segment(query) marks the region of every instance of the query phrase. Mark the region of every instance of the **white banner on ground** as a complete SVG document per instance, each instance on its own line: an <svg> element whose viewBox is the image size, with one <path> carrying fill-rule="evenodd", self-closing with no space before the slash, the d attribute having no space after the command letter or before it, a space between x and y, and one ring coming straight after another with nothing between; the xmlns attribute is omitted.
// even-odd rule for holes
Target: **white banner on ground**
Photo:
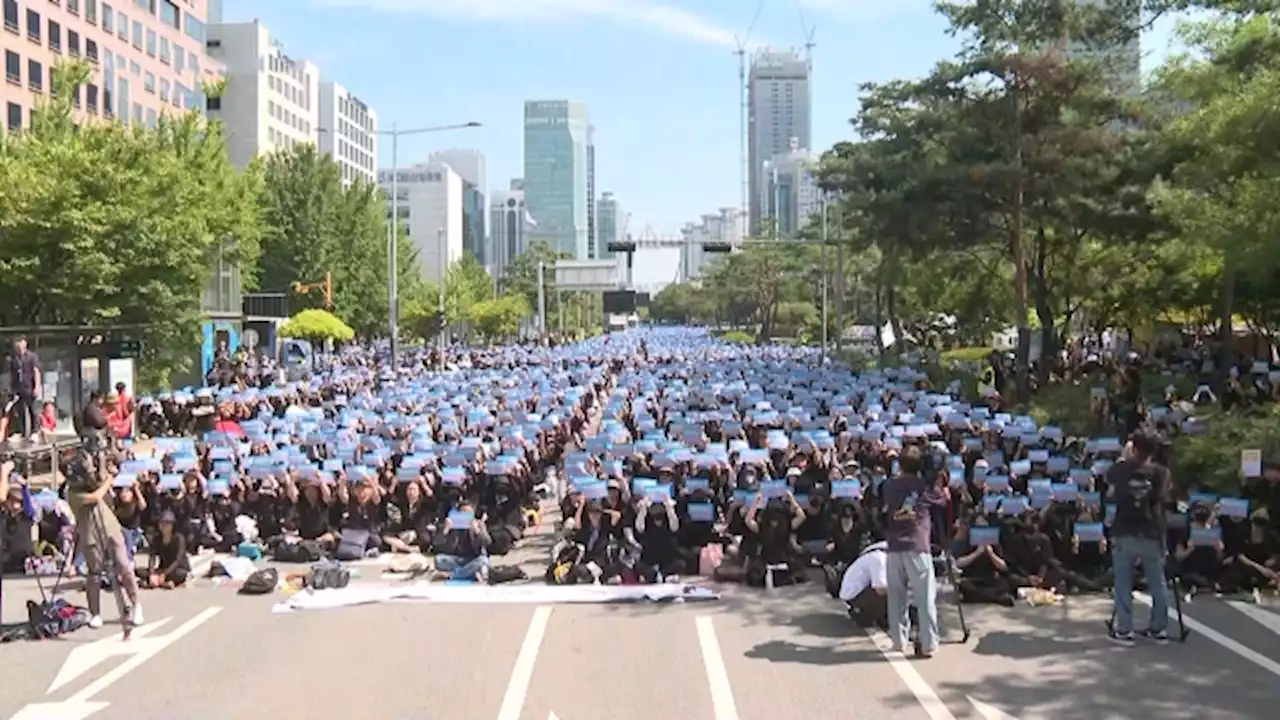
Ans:
<svg viewBox="0 0 1280 720"><path fill-rule="evenodd" d="M319 591L305 590L274 606L273 613L286 613L299 610L315 610L398 601L415 601L441 603L502 604L532 604L609 603L649 601L656 602L677 600L694 601L719 600L720 593L693 585L681 584L663 584L639 586L608 586L586 585L571 586L525 585L492 586L484 585L457 585L422 582L409 584L363 584Z"/></svg>

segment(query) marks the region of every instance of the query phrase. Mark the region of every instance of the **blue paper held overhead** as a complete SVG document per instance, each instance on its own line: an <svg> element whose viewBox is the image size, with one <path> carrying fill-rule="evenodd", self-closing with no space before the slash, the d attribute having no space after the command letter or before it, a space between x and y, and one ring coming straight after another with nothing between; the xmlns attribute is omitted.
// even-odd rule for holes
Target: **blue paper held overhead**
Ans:
<svg viewBox="0 0 1280 720"><path fill-rule="evenodd" d="M1082 543L1098 543L1104 538L1104 527L1103 523L1090 523L1078 522L1074 524L1073 531L1077 539Z"/></svg>
<svg viewBox="0 0 1280 720"><path fill-rule="evenodd" d="M990 545L999 545L1000 527L991 527L977 526L969 528L969 538L971 547L975 548Z"/></svg>
<svg viewBox="0 0 1280 720"><path fill-rule="evenodd" d="M1222 531L1220 526L1191 526L1189 534L1189 541L1192 546L1199 547L1212 547L1221 542L1222 536Z"/></svg>
<svg viewBox="0 0 1280 720"><path fill-rule="evenodd" d="M862 495L862 487L860 482L856 481L845 480L832 482L831 491L832 497L843 499L859 499Z"/></svg>
<svg viewBox="0 0 1280 720"><path fill-rule="evenodd" d="M687 507L689 519L694 522L714 522L715 516L715 508L712 503L702 502L690 503Z"/></svg>
<svg viewBox="0 0 1280 720"><path fill-rule="evenodd" d="M119 472L113 480L113 487L118 488L125 488L132 487L137 480L136 474L127 472Z"/></svg>
<svg viewBox="0 0 1280 720"><path fill-rule="evenodd" d="M1223 517L1242 519L1249 517L1250 506L1247 498L1224 497L1219 499L1218 504L1218 514Z"/></svg>
<svg viewBox="0 0 1280 720"><path fill-rule="evenodd" d="M470 528L475 519L475 512L451 511L448 515L448 522L452 530L462 530Z"/></svg>
<svg viewBox="0 0 1280 720"><path fill-rule="evenodd" d="M177 490L182 488L184 475L180 473L166 473L161 475L159 483L159 487L164 490Z"/></svg>

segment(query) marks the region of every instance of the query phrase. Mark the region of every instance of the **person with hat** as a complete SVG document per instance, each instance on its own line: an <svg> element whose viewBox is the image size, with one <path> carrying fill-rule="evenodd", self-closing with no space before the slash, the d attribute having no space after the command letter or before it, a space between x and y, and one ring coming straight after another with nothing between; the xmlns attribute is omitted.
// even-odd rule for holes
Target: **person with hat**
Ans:
<svg viewBox="0 0 1280 720"><path fill-rule="evenodd" d="M137 573L143 587L155 589L172 589L184 585L190 575L190 566L184 534L176 532L176 517L174 513L166 510L160 516L156 535L151 544L150 562L147 568L138 568Z"/></svg>

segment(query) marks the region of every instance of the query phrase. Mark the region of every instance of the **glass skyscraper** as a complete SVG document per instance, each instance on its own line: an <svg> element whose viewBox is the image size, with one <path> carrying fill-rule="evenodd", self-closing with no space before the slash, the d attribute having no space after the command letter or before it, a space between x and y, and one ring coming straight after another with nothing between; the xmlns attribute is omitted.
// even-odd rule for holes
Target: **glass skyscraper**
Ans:
<svg viewBox="0 0 1280 720"><path fill-rule="evenodd" d="M528 235L528 242L544 241L557 251L571 254L576 260L589 258L588 231L588 147L589 125L587 106L583 103L565 100L526 101L524 111L524 192L527 210L536 220L537 226Z"/></svg>

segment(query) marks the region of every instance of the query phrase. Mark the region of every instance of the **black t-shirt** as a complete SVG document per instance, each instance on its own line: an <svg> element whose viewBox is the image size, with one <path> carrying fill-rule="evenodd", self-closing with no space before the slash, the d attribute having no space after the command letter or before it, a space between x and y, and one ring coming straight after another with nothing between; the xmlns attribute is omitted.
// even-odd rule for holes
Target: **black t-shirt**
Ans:
<svg viewBox="0 0 1280 720"><path fill-rule="evenodd" d="M10 386L13 393L29 397L34 394L35 389L36 375L40 368L39 357L33 352L28 350L21 354L15 353L11 354L9 362Z"/></svg>
<svg viewBox="0 0 1280 720"><path fill-rule="evenodd" d="M299 535L306 540L315 540L329 532L330 527L329 508L323 504L313 503L305 498L300 498L297 503L296 510Z"/></svg>
<svg viewBox="0 0 1280 720"><path fill-rule="evenodd" d="M1113 493L1113 500L1118 507L1111 531L1113 537L1141 537L1163 542L1165 531L1165 504L1169 487L1169 475L1166 469L1154 463L1141 463L1131 460L1124 460L1113 465L1107 472L1105 477L1106 483Z"/></svg>
<svg viewBox="0 0 1280 720"><path fill-rule="evenodd" d="M6 564L15 563L34 554L34 550L31 535L33 523L25 514L20 513L13 515L6 512L0 512L0 548L4 552L0 560Z"/></svg>

